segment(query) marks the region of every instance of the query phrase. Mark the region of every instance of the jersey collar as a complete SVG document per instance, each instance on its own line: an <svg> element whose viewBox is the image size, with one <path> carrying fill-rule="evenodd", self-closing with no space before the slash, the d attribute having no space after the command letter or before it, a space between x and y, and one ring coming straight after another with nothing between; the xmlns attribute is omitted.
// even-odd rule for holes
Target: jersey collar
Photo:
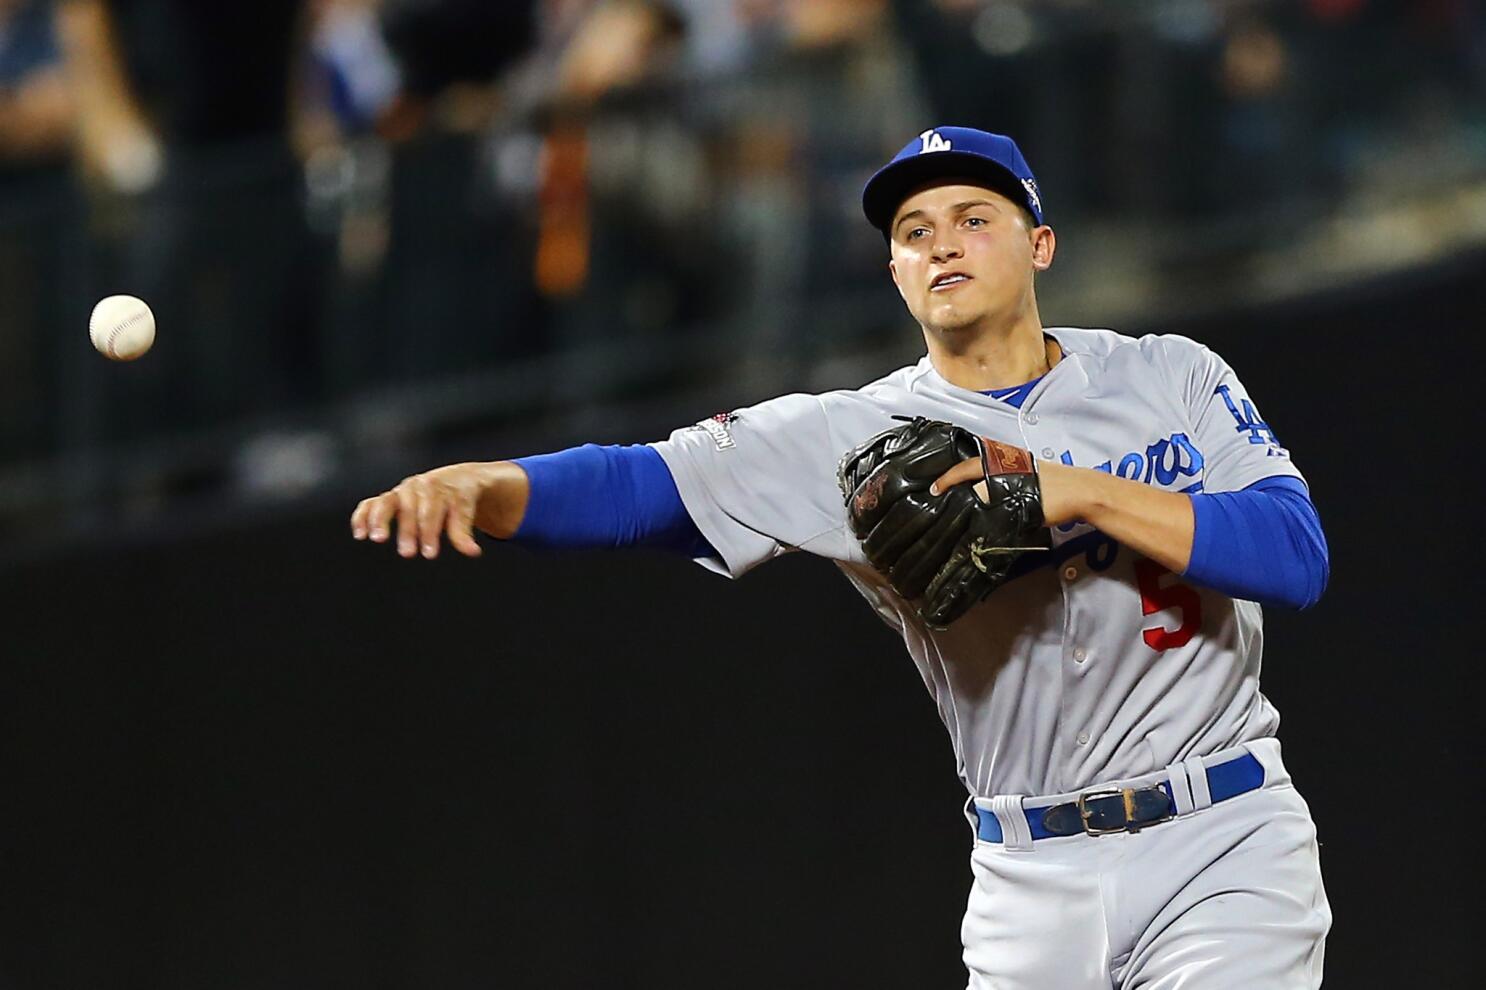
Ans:
<svg viewBox="0 0 1486 990"><path fill-rule="evenodd" d="M920 366L925 376L931 377L942 389L981 406L1014 415L1031 409L1050 388L1063 389L1069 381L1081 394L1090 381L1078 347L1069 345L1068 336L1059 334L1057 329L1044 329L1044 335L1051 338L1058 344L1062 357L1051 370L1031 383L1033 387L1028 391L1020 405L1015 407L986 393L962 387L949 382L938 373L927 354L921 359Z"/></svg>

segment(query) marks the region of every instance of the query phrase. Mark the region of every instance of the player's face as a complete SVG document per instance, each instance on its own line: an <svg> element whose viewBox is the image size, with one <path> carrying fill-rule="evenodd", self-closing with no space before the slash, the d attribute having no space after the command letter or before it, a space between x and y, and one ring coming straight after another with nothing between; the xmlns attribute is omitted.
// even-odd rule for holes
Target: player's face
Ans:
<svg viewBox="0 0 1486 990"><path fill-rule="evenodd" d="M1031 227L1022 209L1001 194L978 185L947 183L920 188L898 207L890 237L892 277L912 315L928 330L951 331L973 326L989 318L996 321L1016 318L1035 304L1032 286L1033 273L1051 265L1054 243L1051 227Z"/></svg>

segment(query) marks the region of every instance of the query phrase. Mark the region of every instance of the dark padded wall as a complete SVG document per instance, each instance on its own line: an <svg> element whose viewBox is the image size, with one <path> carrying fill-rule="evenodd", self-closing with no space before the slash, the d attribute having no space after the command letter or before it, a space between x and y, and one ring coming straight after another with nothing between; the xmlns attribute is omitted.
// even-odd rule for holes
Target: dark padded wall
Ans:
<svg viewBox="0 0 1486 990"><path fill-rule="evenodd" d="M916 673L827 563L799 558L733 586L684 562L642 555L554 559L510 549L482 560L410 564L345 538L339 517L319 516L293 523L32 569L3 587L15 615L1 707L18 816L11 816L3 906L7 976L21 986L695 987L947 985L955 981L967 835L948 746ZM810 600L820 619L808 620L789 604Z"/></svg>

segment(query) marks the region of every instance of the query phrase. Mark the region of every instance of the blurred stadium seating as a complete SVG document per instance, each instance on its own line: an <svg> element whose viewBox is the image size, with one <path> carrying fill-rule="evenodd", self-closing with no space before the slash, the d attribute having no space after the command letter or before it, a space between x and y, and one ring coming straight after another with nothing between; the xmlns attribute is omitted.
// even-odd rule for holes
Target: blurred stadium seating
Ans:
<svg viewBox="0 0 1486 990"><path fill-rule="evenodd" d="M1016 133L1038 170L1063 249L1042 294L1051 323L1148 324L1327 290L1430 264L1486 242L1486 152L1481 17L1469 5L1357 2L1009 2L801 0L797 3L375 3L353 0L226 6L239 12L197 18L187 5L6 0L0 21L0 536L83 523L121 502L147 515L184 496L235 501L295 496L339 481L389 452L534 425L623 436L625 403L669 404L684 419L715 398L733 403L786 388L853 384L916 346L881 269L881 244L858 218L857 191L871 168L927 122L953 121ZM157 350L135 367L107 366L88 350L82 329L92 300L118 290L147 297L161 320Z"/></svg>

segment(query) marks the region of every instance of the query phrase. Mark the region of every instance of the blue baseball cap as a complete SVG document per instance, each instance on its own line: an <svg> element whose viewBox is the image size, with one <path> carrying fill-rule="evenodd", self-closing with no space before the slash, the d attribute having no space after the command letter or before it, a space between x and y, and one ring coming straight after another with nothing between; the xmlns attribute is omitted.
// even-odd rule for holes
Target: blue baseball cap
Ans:
<svg viewBox="0 0 1486 990"><path fill-rule="evenodd" d="M917 187L937 179L961 177L979 182L1026 207L1040 226L1044 221L1040 193L1036 180L1017 145L1010 137L965 127L946 126L926 130L902 149L893 159L874 174L863 189L863 210L870 223L888 237L894 215L904 199Z"/></svg>

